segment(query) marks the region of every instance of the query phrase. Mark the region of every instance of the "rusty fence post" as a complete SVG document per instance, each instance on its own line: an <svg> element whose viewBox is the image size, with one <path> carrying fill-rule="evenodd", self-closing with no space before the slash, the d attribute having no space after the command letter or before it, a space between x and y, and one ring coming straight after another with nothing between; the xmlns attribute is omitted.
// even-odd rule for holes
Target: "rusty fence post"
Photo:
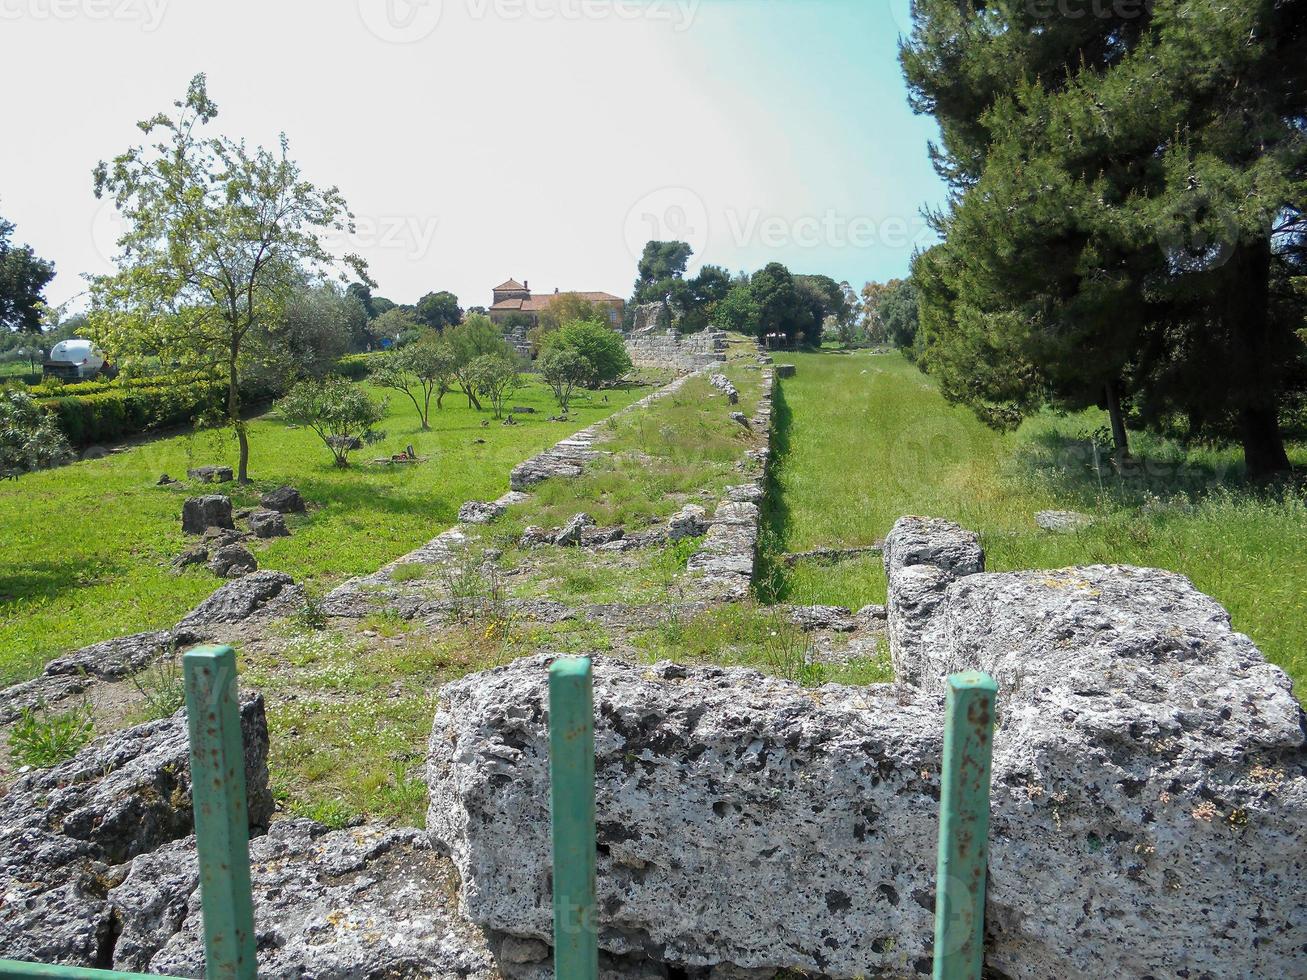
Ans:
<svg viewBox="0 0 1307 980"><path fill-rule="evenodd" d="M231 647L199 647L184 654L183 663L189 734L193 808L199 866L205 942L205 975L208 980L255 980L256 958L248 846L248 820L243 743L237 694L235 654Z"/></svg>
<svg viewBox="0 0 1307 980"><path fill-rule="evenodd" d="M549 668L550 789L553 871L554 976L560 980L597 980L598 970L596 912L596 837L594 771L595 765L592 667L589 658L560 658Z"/></svg>
<svg viewBox="0 0 1307 980"><path fill-rule="evenodd" d="M972 671L951 675L947 680L936 891L933 980L980 980L983 960L985 891L988 849L992 745L997 687L993 679L981 672Z"/></svg>

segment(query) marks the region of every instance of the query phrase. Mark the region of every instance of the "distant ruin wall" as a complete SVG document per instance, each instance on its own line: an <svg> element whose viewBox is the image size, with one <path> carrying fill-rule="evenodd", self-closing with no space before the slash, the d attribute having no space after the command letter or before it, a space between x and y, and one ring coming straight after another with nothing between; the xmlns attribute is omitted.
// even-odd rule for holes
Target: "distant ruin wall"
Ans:
<svg viewBox="0 0 1307 980"><path fill-rule="evenodd" d="M626 347L633 363L638 367L655 367L691 371L700 369L725 360L726 336L723 331L709 330L683 335L672 329L660 333L626 337Z"/></svg>

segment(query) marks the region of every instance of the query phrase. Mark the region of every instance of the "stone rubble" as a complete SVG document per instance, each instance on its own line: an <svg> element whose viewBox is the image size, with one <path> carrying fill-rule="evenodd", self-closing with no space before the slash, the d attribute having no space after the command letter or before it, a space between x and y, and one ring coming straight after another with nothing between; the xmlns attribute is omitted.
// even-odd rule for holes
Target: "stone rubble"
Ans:
<svg viewBox="0 0 1307 980"><path fill-rule="evenodd" d="M210 528L234 529L231 500L225 495L215 494L190 498L184 500L182 514L182 533L197 535L202 535Z"/></svg>

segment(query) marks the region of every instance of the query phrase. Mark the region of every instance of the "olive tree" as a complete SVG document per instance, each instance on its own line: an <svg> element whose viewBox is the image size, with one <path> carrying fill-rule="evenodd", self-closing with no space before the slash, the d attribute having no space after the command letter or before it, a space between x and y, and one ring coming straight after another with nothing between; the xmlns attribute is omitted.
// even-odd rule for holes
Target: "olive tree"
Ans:
<svg viewBox="0 0 1307 980"><path fill-rule="evenodd" d="M468 369L468 374L476 391L489 401L495 418L502 418L504 401L521 385L521 377L516 359L502 353L488 353L479 356L472 361Z"/></svg>
<svg viewBox="0 0 1307 980"><path fill-rule="evenodd" d="M68 442L50 415L27 393L11 389L0 390L0 479L14 478L19 474L68 461L72 455Z"/></svg>
<svg viewBox="0 0 1307 980"><path fill-rule="evenodd" d="M569 347L551 347L542 353L538 362L538 367L542 377L552 390L563 415L567 415L571 399L575 389L582 386L591 372L591 365L578 351Z"/></svg>
<svg viewBox="0 0 1307 980"><path fill-rule="evenodd" d="M451 389L455 375L455 357L452 348L446 343L429 339L425 339L385 355L378 366L371 372L370 380L378 386L401 392L411 400L417 412L422 430L429 430L431 398L436 397L438 408L442 407L443 396Z"/></svg>
<svg viewBox="0 0 1307 980"><path fill-rule="evenodd" d="M95 195L112 199L127 228L118 242L117 271L92 282L92 328L102 345L115 354L148 353L193 366L219 368L227 380L227 395L219 420L234 429L239 445L238 480L248 483L249 437L242 415L240 381L246 366L259 360L258 327L278 322L289 298L307 275L319 274L336 264L323 239L328 235L353 230L352 215L336 187L321 190L306 180L290 157L284 134L277 149L253 148L224 136L204 137L200 131L219 114L201 74L194 77L174 113L160 113L138 124L145 135L158 134L153 145L134 147L94 169ZM348 254L342 261L358 278L370 283L363 260Z"/></svg>
<svg viewBox="0 0 1307 980"><path fill-rule="evenodd" d="M375 431L373 427L385 417L387 402L374 400L360 387L342 378L333 376L323 380L305 380L298 383L276 405L277 414L287 423L308 428L315 432L332 453L336 466L346 469L350 452L385 436Z"/></svg>

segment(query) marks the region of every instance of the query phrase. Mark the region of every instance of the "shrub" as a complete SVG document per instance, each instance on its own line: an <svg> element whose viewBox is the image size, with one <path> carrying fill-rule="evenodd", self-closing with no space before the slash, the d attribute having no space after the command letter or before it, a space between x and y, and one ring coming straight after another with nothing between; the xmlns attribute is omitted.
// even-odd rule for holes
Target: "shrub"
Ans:
<svg viewBox="0 0 1307 980"><path fill-rule="evenodd" d="M588 370L582 383L584 387L592 388L615 381L633 367L622 336L603 323L595 321L576 321L565 325L544 337L542 354L552 350L572 350L587 362Z"/></svg>
<svg viewBox="0 0 1307 980"><path fill-rule="evenodd" d="M54 421L29 394L15 390L4 390L0 395L0 478L14 477L19 474L65 461L71 456L69 443Z"/></svg>
<svg viewBox="0 0 1307 980"><path fill-rule="evenodd" d="M73 445L85 446L116 439L161 427L189 424L197 417L222 404L226 396L226 384L215 380L205 380L184 384L168 384L160 387L130 386L91 393L44 399L41 403Z"/></svg>
<svg viewBox="0 0 1307 980"><path fill-rule="evenodd" d="M329 377L324 380L307 380L299 382L277 405L278 412L286 422L306 427L314 431L331 451L336 465L342 468L348 467L348 454L365 443L374 442L384 437L372 429L385 416L386 402L373 400L364 390L343 378Z"/></svg>
<svg viewBox="0 0 1307 980"><path fill-rule="evenodd" d="M50 713L31 708L24 709L10 734L9 745L11 757L18 765L49 768L72 757L91 740L93 733L93 721L89 707L83 706L62 712Z"/></svg>
<svg viewBox="0 0 1307 980"><path fill-rule="evenodd" d="M334 373L351 381L361 381L367 378L385 355L379 351L372 353L360 353L347 355L338 359L334 367Z"/></svg>
<svg viewBox="0 0 1307 980"><path fill-rule="evenodd" d="M538 367L543 378L553 391L556 400L563 415L568 413L570 402L575 388L583 384L593 370L589 361L573 348L562 346L554 346L545 350L539 358Z"/></svg>
<svg viewBox="0 0 1307 980"><path fill-rule="evenodd" d="M501 353L480 354L469 366L468 375L477 392L487 398L491 404L495 418L501 418L503 413L503 405L507 397L517 390L521 383L521 377L516 360Z"/></svg>

